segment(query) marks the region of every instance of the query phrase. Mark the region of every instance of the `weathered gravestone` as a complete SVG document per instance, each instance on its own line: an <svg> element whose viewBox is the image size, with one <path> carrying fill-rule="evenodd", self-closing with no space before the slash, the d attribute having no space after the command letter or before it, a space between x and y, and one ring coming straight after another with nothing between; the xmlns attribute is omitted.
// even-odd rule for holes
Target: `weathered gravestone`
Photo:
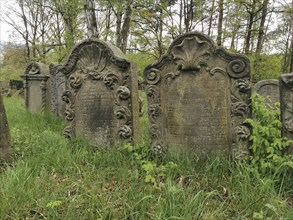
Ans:
<svg viewBox="0 0 293 220"><path fill-rule="evenodd" d="M263 80L256 83L253 89L256 93L264 97L268 97L270 101L269 102L268 104L272 107L276 106L275 105L275 103L280 102L280 95L279 80L269 79L267 80Z"/></svg>
<svg viewBox="0 0 293 220"><path fill-rule="evenodd" d="M66 89L65 77L62 72L58 71L60 70L58 69L62 67L62 65L55 64L51 64L50 66L51 82L51 110L55 115L59 116L63 116L65 111L65 103L62 99L62 96Z"/></svg>
<svg viewBox="0 0 293 220"><path fill-rule="evenodd" d="M247 153L248 139L251 130L244 124L244 120L251 115L250 102L251 89L250 82L250 65L249 61L245 56L230 54L223 49L216 46L212 40L207 36L197 32L191 32L183 35L175 39L168 51L158 62L149 66L145 69L144 74L146 84L146 91L148 98L148 111L150 123L150 134L154 150L160 153L168 148L172 151L178 151L189 149L203 151L207 153L215 152L219 153L230 154L232 149L235 157Z"/></svg>
<svg viewBox="0 0 293 220"><path fill-rule="evenodd" d="M0 166L2 162L9 162L11 159L11 139L9 130L8 123L4 106L4 105L1 93L0 96Z"/></svg>
<svg viewBox="0 0 293 220"><path fill-rule="evenodd" d="M137 76L132 70L132 66L123 53L118 48L96 39L88 39L79 44L74 48L65 65L59 69L66 77L66 83L69 89L64 93L63 98L66 103L65 117L69 124L64 130L65 136L69 137L78 136L85 136L90 139L93 145L98 147L107 146L124 142L136 142L138 138L138 115L139 111L138 102L138 89Z"/></svg>
<svg viewBox="0 0 293 220"><path fill-rule="evenodd" d="M29 110L33 112L37 112L50 111L51 107L51 87L50 82L48 79L50 78L49 73L49 67L46 65L42 63L36 62L31 62L27 67L25 71L25 74L21 76L24 80L25 99L26 107Z"/></svg>
<svg viewBox="0 0 293 220"><path fill-rule="evenodd" d="M288 138L289 140L293 140L293 74L291 73L289 74L285 74L281 75L280 80L280 102L281 110L282 130L282 136ZM293 155L293 146L292 144L289 148L289 153Z"/></svg>

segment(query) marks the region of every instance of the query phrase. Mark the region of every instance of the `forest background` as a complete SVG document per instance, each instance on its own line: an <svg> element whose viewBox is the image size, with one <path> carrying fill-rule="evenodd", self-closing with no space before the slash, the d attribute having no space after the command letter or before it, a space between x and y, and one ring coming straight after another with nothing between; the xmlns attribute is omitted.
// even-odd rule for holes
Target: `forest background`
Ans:
<svg viewBox="0 0 293 220"><path fill-rule="evenodd" d="M38 61L48 64L53 62L64 63L75 44L86 38L95 37L115 45L127 54L128 58L137 63L140 75L145 66L151 63L165 53L173 39L184 33L192 31L199 31L213 38L218 45L223 47L230 51L245 54L250 58L252 71L252 80L255 82L263 79L278 78L279 74L292 72L293 68L293 0L160 0L22 0L11 0L1 4L1 21L10 26L10 32L9 41L1 42L0 81L8 81L12 79L19 79L29 61Z"/></svg>

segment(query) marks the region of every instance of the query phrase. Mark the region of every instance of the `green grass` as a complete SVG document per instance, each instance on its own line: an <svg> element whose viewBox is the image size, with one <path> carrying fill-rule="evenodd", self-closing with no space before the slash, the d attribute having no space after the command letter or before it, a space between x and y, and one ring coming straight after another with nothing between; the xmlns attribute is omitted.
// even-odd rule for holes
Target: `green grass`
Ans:
<svg viewBox="0 0 293 220"><path fill-rule="evenodd" d="M119 148L93 150L87 141L80 139L69 141L60 134L66 122L54 116L43 114L33 114L26 111L22 100L15 98L5 98L5 102L11 133L13 139L14 163L0 172L0 219L185 219L293 219L293 207L292 177L287 173L280 174L277 178L270 176L259 178L243 163L232 163L224 158L195 155L166 155L157 165L166 164L171 161L177 164L177 168L168 170L163 176L153 174L158 183L157 187L150 183L145 182L145 172L133 153ZM148 141L144 140L137 152L143 152L147 147ZM142 118L142 123L146 126L146 119ZM142 137L147 138L146 130Z"/></svg>

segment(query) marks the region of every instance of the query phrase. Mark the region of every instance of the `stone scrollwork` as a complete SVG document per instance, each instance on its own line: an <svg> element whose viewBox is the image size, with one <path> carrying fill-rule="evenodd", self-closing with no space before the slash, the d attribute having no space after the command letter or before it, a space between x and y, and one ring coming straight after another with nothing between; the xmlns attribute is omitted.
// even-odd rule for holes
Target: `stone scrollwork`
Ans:
<svg viewBox="0 0 293 220"><path fill-rule="evenodd" d="M132 130L130 126L128 125L124 125L122 126L118 129L118 133L119 137L122 137L120 138L127 140L125 139L130 139L132 135Z"/></svg>
<svg viewBox="0 0 293 220"><path fill-rule="evenodd" d="M155 68L148 70L145 74L145 80L147 84L154 85L158 83L160 81L161 77L161 72L157 69L153 69Z"/></svg>
<svg viewBox="0 0 293 220"><path fill-rule="evenodd" d="M234 78L242 78L246 76L250 73L250 69L245 62L239 59L235 59L230 62L227 67L227 71L230 76Z"/></svg>
<svg viewBox="0 0 293 220"><path fill-rule="evenodd" d="M69 124L64 130L64 135L69 138L75 136L75 122L77 113L75 109L76 96L79 91L87 81L101 81L106 87L113 98L113 110L114 120L116 120L114 133L109 135L114 140L118 139L130 141L133 134L132 124L131 95L130 89L131 87L130 82L131 84L130 62L126 60L123 54L118 51L118 49L113 50L113 47L97 39L87 39L76 46L73 50L66 64L60 67L58 71L67 77L68 86L68 90L64 92L62 98L66 103L65 117Z"/></svg>
<svg viewBox="0 0 293 220"><path fill-rule="evenodd" d="M293 132L293 116L289 116L291 117L285 118L284 123L284 127L288 130L286 131Z"/></svg>
<svg viewBox="0 0 293 220"><path fill-rule="evenodd" d="M128 88L125 86L119 86L116 92L118 96L121 100L126 100L130 98L131 94L129 88Z"/></svg>

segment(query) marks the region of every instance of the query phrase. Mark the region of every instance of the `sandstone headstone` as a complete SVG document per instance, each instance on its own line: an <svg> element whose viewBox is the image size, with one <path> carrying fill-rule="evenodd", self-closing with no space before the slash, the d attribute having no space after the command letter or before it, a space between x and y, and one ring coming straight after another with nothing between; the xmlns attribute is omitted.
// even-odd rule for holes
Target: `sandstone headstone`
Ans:
<svg viewBox="0 0 293 220"><path fill-rule="evenodd" d="M282 130L282 136L288 138L289 140L293 140L293 73L289 73L291 74L287 74L281 75L280 80L280 104L281 110ZM293 155L293 145L291 145L289 149L289 153Z"/></svg>
<svg viewBox="0 0 293 220"><path fill-rule="evenodd" d="M152 141L152 146L157 153L161 153L168 149L175 152L189 149L201 151L208 153L219 152L217 153L230 154L233 150L233 156L238 157L248 152L248 138L250 134L250 130L243 121L251 115L250 100L251 93L250 72L250 64L248 58L244 56L231 54L219 47L207 36L197 32L193 32L182 35L175 39L168 50L167 54L160 58L158 62L147 67L144 72L148 102L148 112L150 123L150 134Z"/></svg>
<svg viewBox="0 0 293 220"><path fill-rule="evenodd" d="M51 110L55 115L60 116L64 116L65 108L65 103L62 99L62 96L66 89L65 78L65 77L62 72L58 71L60 70L58 69L62 67L62 65L55 64L51 64L50 66L51 82Z"/></svg>
<svg viewBox="0 0 293 220"><path fill-rule="evenodd" d="M2 162L9 162L11 159L11 140L9 128L4 105L1 93L0 96L0 166Z"/></svg>
<svg viewBox="0 0 293 220"><path fill-rule="evenodd" d="M124 142L137 142L138 136L138 115L139 111L138 100L138 80L135 72L133 72L132 65L118 48L96 39L89 39L80 43L74 48L65 65L59 69L66 77L66 81L67 89L62 98L66 103L65 117L68 122L68 126L64 130L64 135L68 137L81 136L85 136L90 139L93 145L98 147L107 146Z"/></svg>
<svg viewBox="0 0 293 220"><path fill-rule="evenodd" d="M25 99L26 107L29 110L33 112L37 112L50 111L51 107L51 87L50 82L48 79L50 78L49 73L49 67L46 65L42 63L36 62L31 62L27 67L25 71L25 74L21 76L24 80Z"/></svg>
<svg viewBox="0 0 293 220"><path fill-rule="evenodd" d="M280 102L280 93L279 82L278 80L270 79L268 80L263 80L256 83L254 87L254 91L260 95L266 97L268 97L270 101L270 106L274 107L275 105L275 103Z"/></svg>

